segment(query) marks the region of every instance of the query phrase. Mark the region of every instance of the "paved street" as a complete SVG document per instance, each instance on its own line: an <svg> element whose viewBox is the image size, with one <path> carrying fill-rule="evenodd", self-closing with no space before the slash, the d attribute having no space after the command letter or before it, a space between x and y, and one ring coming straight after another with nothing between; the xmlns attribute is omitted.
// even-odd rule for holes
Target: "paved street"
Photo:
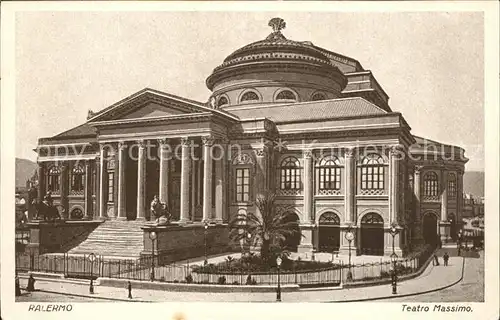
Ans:
<svg viewBox="0 0 500 320"><path fill-rule="evenodd" d="M384 301L398 302L407 301L415 302L436 301L480 301L484 299L483 287L484 283L483 274L484 258L481 253L481 258L466 258L465 267L465 277L463 282L442 291L421 295L397 298L391 294L391 286L387 284L378 286L347 289L302 290L297 292L285 292L282 297L284 302L337 302L352 301L362 299L384 299ZM94 295L88 294L88 285L84 284L64 283L38 280L35 288L48 292L36 292L18 297L16 301L55 301L59 302L80 301L109 301L116 300L129 301L126 288L116 288L96 286ZM194 301L237 302L275 302L276 292L256 293L249 292L227 293L178 292L158 290L133 289L133 301L177 301L181 302ZM449 266L443 266L442 261L440 266L429 265L422 275L417 278L399 283L397 296L417 293L430 290L435 290L455 282L461 278L463 258L454 256L453 249L442 249L450 251L451 255ZM21 284L23 288L26 284L26 280L22 279ZM442 256L443 250L437 255Z"/></svg>
<svg viewBox="0 0 500 320"><path fill-rule="evenodd" d="M454 286L437 292L408 297L399 298L391 300L397 302L484 302L484 251L480 252L480 257L476 258L471 257L466 259L464 274L464 278L461 282Z"/></svg>

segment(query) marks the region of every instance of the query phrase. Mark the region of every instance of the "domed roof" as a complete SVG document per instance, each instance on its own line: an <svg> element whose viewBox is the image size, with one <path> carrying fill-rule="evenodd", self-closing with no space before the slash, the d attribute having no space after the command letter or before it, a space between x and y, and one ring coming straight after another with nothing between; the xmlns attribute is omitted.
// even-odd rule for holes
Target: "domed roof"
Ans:
<svg viewBox="0 0 500 320"><path fill-rule="evenodd" d="M223 63L214 69L212 74L207 79L207 85L211 90L217 81L221 78L221 74L229 70L233 70L239 66L263 66L272 64L275 68L280 65L284 67L291 63L295 65L300 64L304 67L306 65L320 67L326 72L331 71L340 72L337 67L332 64L330 59L310 42L304 41L304 42L289 40L280 32L286 25L282 18L274 18L270 20L269 25L273 28L273 32L267 36L264 40L257 41L247 45L235 51L225 58Z"/></svg>

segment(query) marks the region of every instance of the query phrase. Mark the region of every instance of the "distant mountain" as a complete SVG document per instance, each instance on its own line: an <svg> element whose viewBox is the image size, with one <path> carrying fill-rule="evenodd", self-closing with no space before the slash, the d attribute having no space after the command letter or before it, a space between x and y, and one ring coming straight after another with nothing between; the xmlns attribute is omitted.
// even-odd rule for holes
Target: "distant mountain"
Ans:
<svg viewBox="0 0 500 320"><path fill-rule="evenodd" d="M468 171L464 172L463 181L463 187L464 193L468 193L473 195L476 196L480 196L480 197L484 196L484 183L485 177L484 172L478 171Z"/></svg>
<svg viewBox="0 0 500 320"><path fill-rule="evenodd" d="M16 182L15 186L18 187L25 187L26 185L26 181L32 177L35 172L37 165L35 162L25 159L20 158L16 158L15 169L15 180Z"/></svg>

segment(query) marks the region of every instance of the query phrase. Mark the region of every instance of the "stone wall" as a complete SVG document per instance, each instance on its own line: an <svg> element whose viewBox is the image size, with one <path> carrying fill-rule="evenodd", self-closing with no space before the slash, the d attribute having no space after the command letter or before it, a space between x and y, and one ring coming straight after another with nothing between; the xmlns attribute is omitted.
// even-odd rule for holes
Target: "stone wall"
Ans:
<svg viewBox="0 0 500 320"><path fill-rule="evenodd" d="M175 261L199 257L203 257L205 253L205 230L203 224L196 223L190 225L146 226L142 227L144 234L144 251L140 254L143 256L151 256L153 244L150 235L153 231L157 234L157 238L154 242L154 251L160 264L170 263ZM207 255L232 251L229 239L229 230L227 225L210 225L206 233Z"/></svg>
<svg viewBox="0 0 500 320"><path fill-rule="evenodd" d="M88 235L101 223L98 221L59 221L55 222L30 222L27 225L30 230L30 242L26 247L25 251L36 254L40 254L58 252L64 252L77 245L88 237Z"/></svg>

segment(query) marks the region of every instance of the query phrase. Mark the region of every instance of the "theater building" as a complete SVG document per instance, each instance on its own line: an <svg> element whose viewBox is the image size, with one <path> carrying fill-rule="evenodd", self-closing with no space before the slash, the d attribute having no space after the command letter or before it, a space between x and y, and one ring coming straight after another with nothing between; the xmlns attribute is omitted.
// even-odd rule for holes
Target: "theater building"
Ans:
<svg viewBox="0 0 500 320"><path fill-rule="evenodd" d="M299 251L348 251L348 243L344 235L349 226L354 230L353 254L387 255L392 252L393 239L388 230L394 222L400 232L395 236L395 248L398 253L409 251L412 244L434 241L452 235L457 221L461 221L462 177L466 161L463 149L414 136L403 115L391 108L388 96L371 71L364 68L357 60L316 46L312 42L290 40L281 32L285 25L279 18L270 21L273 31L267 37L234 51L207 77L206 85L212 92L205 103L146 88L98 112L89 111L88 118L81 125L55 136L39 139L38 151L39 201L50 190L55 203L66 220L105 220L94 232L109 224L147 224L150 219L150 203L155 194L171 208L177 229L203 229L203 222L207 221L223 230L235 214L256 211L254 199L268 191L276 192L278 209L293 212L304 237L289 240L289 245Z"/></svg>

